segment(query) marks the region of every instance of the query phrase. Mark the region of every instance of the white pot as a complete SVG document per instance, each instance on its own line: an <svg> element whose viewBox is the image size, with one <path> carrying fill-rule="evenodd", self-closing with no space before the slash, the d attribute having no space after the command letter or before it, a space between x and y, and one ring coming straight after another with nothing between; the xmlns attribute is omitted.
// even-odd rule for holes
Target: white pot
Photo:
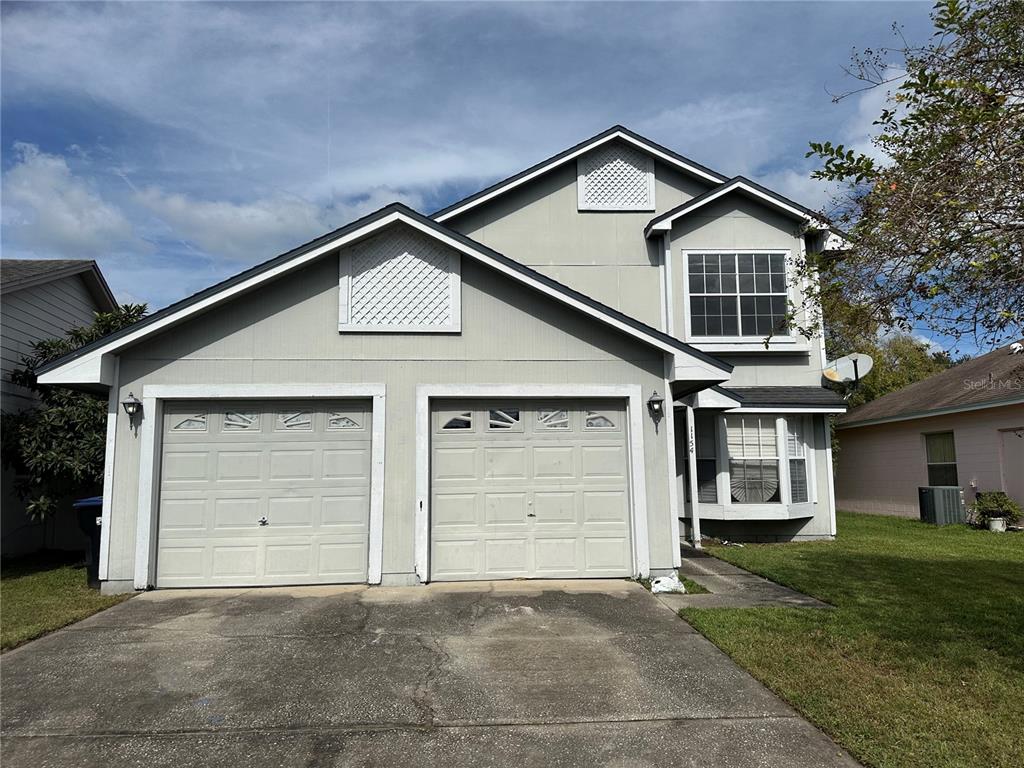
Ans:
<svg viewBox="0 0 1024 768"><path fill-rule="evenodd" d="M1005 518L989 518L988 523L989 530L992 532L1002 533L1006 531L1006 522Z"/></svg>

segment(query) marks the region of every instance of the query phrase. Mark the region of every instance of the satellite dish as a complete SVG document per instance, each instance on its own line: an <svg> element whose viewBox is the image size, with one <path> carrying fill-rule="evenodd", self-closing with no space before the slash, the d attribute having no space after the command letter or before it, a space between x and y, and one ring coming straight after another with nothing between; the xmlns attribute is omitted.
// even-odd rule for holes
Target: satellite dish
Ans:
<svg viewBox="0 0 1024 768"><path fill-rule="evenodd" d="M866 376L872 368L873 362L871 357L862 353L852 353L829 363L823 371L823 376L830 381L844 384L858 381Z"/></svg>

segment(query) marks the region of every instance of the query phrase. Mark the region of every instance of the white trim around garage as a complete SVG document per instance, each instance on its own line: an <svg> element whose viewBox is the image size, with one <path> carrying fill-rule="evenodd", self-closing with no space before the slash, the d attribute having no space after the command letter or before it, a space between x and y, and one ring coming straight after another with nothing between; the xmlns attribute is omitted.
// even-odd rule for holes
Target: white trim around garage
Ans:
<svg viewBox="0 0 1024 768"><path fill-rule="evenodd" d="M438 398L580 399L596 398L626 399L628 404L631 513L634 576L645 577L650 574L650 556L647 514L646 471L644 452L643 429L644 410L641 386L637 385L481 385L440 384L416 386L416 441L415 569L421 584L430 581L430 424L431 400Z"/></svg>
<svg viewBox="0 0 1024 768"><path fill-rule="evenodd" d="M120 407L119 386L119 357L114 364L113 381L108 394L102 501L100 541L98 568L98 577L101 581L109 579L109 557L111 526L111 514L113 498L113 478L115 462L118 411Z"/></svg>
<svg viewBox="0 0 1024 768"><path fill-rule="evenodd" d="M158 511L158 491L157 470L160 451L159 441L163 402L167 400L266 399L372 399L372 411L370 517L368 539L368 583L380 583L382 570L385 443L385 411L386 389L384 384L311 384L263 385L240 384L236 385L144 385L142 392L142 412L134 583L136 589L147 589L155 584L156 515Z"/></svg>
<svg viewBox="0 0 1024 768"><path fill-rule="evenodd" d="M678 464L675 434L675 410L671 402L671 389L670 378L674 371L674 361L672 356L665 354L665 394L667 407L663 406L663 420L665 424L668 453L667 459L669 487L670 534L672 545L673 566L677 568L682 565L680 542L680 519L682 512L679 502L678 483Z"/></svg>

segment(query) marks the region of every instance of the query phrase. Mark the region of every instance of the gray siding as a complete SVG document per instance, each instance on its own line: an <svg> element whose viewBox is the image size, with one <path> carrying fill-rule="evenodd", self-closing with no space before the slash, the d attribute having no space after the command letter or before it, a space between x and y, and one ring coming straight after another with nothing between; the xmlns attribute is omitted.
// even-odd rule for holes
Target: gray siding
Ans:
<svg viewBox="0 0 1024 768"><path fill-rule="evenodd" d="M642 234L650 219L706 191L708 186L661 162L655 162L655 212L599 212L578 210L576 162L570 162L541 177L447 222L449 226L592 297L658 328L662 327L659 268L661 243L647 241Z"/></svg>
<svg viewBox="0 0 1024 768"><path fill-rule="evenodd" d="M96 310L95 303L79 274L31 287L5 295L0 304L0 328L3 332L0 347L0 365L3 381L2 386L3 408L7 410L18 410L32 403L30 393L11 384L9 378L11 371L21 366L21 359L32 352L31 343L42 339L62 337L72 328L91 324Z"/></svg>
<svg viewBox="0 0 1024 768"><path fill-rule="evenodd" d="M338 264L335 256L328 256L257 291L234 300L123 353L120 363L119 397L153 384L385 383L387 387L384 546L383 573L402 574L413 572L415 495L415 387L420 384L640 384L646 397L653 389L663 390L663 354L464 258L462 266L462 332L458 334L340 334L338 330ZM113 498L109 578L115 581L133 578L139 445L119 410ZM652 568L670 567L675 543L671 541L668 511L668 465L664 437L646 416L644 438Z"/></svg>
<svg viewBox="0 0 1024 768"><path fill-rule="evenodd" d="M28 287L5 295L0 302L0 376L0 398L3 410L9 412L19 411L34 405L32 392L10 383L10 372L22 366L22 358L32 354L32 342L65 335L69 329L92 323L96 306L80 275L72 275L51 282ZM83 537L70 517L44 525L27 518L22 501L13 493L13 475L5 466L2 471L2 489L0 499L2 506L2 551L6 556L34 551L42 547L77 549L85 546Z"/></svg>

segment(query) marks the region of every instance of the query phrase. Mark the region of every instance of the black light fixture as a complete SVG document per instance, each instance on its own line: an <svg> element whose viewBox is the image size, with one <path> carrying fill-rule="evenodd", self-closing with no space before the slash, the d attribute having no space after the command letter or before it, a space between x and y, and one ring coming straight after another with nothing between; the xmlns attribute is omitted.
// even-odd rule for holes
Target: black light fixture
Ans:
<svg viewBox="0 0 1024 768"><path fill-rule="evenodd" d="M127 398L122 403L125 412L130 419L135 417L135 416L141 409L142 404L140 400L134 396L134 395L131 391Z"/></svg>
<svg viewBox="0 0 1024 768"><path fill-rule="evenodd" d="M654 390L647 402L648 409L652 418L656 423L663 417L664 399L658 392L657 390Z"/></svg>

